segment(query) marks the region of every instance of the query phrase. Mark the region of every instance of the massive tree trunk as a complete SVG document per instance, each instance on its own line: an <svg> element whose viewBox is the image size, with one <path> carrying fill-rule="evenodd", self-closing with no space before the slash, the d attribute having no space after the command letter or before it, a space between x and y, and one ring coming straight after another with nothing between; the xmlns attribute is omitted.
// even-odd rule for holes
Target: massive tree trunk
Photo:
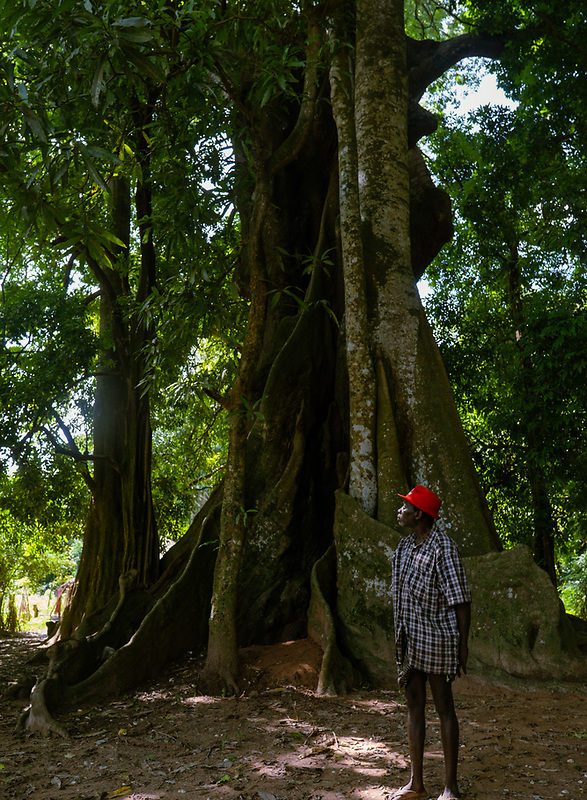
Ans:
<svg viewBox="0 0 587 800"><path fill-rule="evenodd" d="M379 393L389 397L393 414L381 422L387 434L379 451L387 457L378 472L378 519L394 524L397 492L417 483L426 483L444 499L443 525L449 528L466 554L496 548L497 541L471 461L452 394L415 286L410 244L410 160L408 148L408 111L410 106L402 4L382 1L374 3L358 3L357 38L357 137L362 184L361 201L368 284L370 291L373 339L380 360Z"/></svg>
<svg viewBox="0 0 587 800"><path fill-rule="evenodd" d="M466 555L500 548L471 461L448 381L419 299L410 250L410 233L426 241L416 241L419 270L429 262L450 233L445 204L427 175L417 151L408 151L409 94L402 6L384 0L357 3L355 86L349 76L352 61L342 65L345 49L339 51L332 69L332 103L338 129L339 205L324 167L334 162L336 129L320 98L305 89L304 99L315 97L312 125L306 128L303 145L273 173L266 222L274 237L265 244L283 256L280 272L266 271L271 287L303 290L304 300L297 309L284 297L267 312L264 342L256 368L252 401L259 400L261 415L248 432L244 509L255 509L248 527L239 581L240 602L236 625L238 643L268 642L306 634L311 566L331 545L336 488L348 490L375 517L394 526L398 492L419 481L427 482L445 498L445 522ZM276 164L286 144L276 135L287 126L278 116L269 126L249 130L251 140L263 134L267 163ZM306 284L302 253L313 253L311 282ZM410 204L429 224L410 223ZM257 182L251 194L258 201L265 189ZM321 92L328 92L329 85L324 77ZM320 256L328 251L328 265Z"/></svg>
<svg viewBox="0 0 587 800"><path fill-rule="evenodd" d="M375 515L377 504L376 450L376 400L372 390L376 382L373 354L370 340L363 246L357 145L353 103L354 89L348 30L344 28L345 15L340 12L334 30L335 51L330 76L332 107L340 145L338 152L340 228L344 291L344 324L346 361L349 387L350 448L349 494L356 499L367 514Z"/></svg>

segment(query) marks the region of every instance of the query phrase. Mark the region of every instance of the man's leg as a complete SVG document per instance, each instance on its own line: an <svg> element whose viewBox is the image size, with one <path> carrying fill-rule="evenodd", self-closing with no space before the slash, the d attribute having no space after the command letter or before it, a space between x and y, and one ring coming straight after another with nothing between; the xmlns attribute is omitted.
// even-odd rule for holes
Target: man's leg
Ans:
<svg viewBox="0 0 587 800"><path fill-rule="evenodd" d="M440 797L450 798L459 796L457 777L457 769L459 749L459 725L455 710L452 691L452 683L443 675L437 675L429 674L429 679L436 709L440 719L441 735L445 765L445 788L443 793Z"/></svg>
<svg viewBox="0 0 587 800"><path fill-rule="evenodd" d="M408 740L411 764L411 781L406 787L417 793L424 793L423 772L423 763L425 732L426 679L426 673L412 669L405 689L408 711Z"/></svg>

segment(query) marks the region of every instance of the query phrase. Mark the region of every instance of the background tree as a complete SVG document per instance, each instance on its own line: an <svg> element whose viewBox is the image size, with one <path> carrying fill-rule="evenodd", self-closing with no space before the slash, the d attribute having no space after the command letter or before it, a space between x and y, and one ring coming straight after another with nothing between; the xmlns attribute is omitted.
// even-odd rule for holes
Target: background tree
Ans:
<svg viewBox="0 0 587 800"><path fill-rule="evenodd" d="M76 546L82 533L87 501L81 479L76 473L72 474L62 456L53 457L51 452L44 452L42 459L29 453L29 458L10 474L3 471L0 476L0 629L2 617L6 618L7 601L10 594L16 594L17 586L31 593L39 587L75 574L76 566L75 558Z"/></svg>
<svg viewBox="0 0 587 800"><path fill-rule="evenodd" d="M582 211L579 188L583 180L583 159L575 143L569 145L554 127L550 114L537 114L524 103L514 111L486 108L473 115L468 126L446 127L435 143L434 171L450 189L461 221L454 242L441 255L427 275L433 290L426 304L430 311L473 449L477 457L502 541L530 543L536 560L557 583L557 560L565 553L577 520L584 518L585 507L572 488L584 473L585 369L585 302L584 255L580 222Z"/></svg>
<svg viewBox="0 0 587 800"><path fill-rule="evenodd" d="M168 292L170 278L194 282L193 257L207 245L204 228L219 216L205 200L199 180L217 176L222 160L216 151L199 173L193 166L194 110L173 103L173 73L194 69L194 61L173 50L176 20L161 11L156 28L143 16L123 16L125 4L107 3L93 12L74 3L27 18L17 6L4 22L27 37L27 50L6 61L9 79L5 87L8 105L6 167L12 203L6 211L33 223L45 251L52 246L55 262L65 258L63 301L71 305L69 288L77 271L88 287L97 288L100 354L95 372L91 450L81 451L60 416L57 426L66 441L59 446L80 464L93 463L93 469L84 471L92 499L74 599L61 631L65 636L84 615L104 605L116 590L119 575L134 569L140 582L150 584L158 575L158 540L151 498L151 447L150 388L163 338L157 339L152 310L177 310L177 303L152 300L154 293ZM186 46L188 51L198 46L198 30L193 28ZM146 58L147 47L162 52L169 44L165 57ZM175 348L186 339L184 328L174 333ZM171 140L185 158L179 158L164 145ZM197 263L211 281L210 261ZM157 247L157 229L166 228L160 251ZM191 245L188 258L177 255L187 242ZM13 268L6 280L20 280ZM30 255L19 251L20 263ZM68 359L67 348L60 349L63 358ZM45 395L51 399L51 387L45 387ZM48 298L47 313L54 313ZM204 145L212 151L212 139Z"/></svg>

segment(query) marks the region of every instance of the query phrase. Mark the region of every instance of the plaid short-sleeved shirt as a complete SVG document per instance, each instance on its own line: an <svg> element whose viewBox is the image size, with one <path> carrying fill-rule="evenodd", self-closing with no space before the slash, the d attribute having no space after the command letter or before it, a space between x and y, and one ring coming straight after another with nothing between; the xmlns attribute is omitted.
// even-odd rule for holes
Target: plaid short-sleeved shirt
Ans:
<svg viewBox="0 0 587 800"><path fill-rule="evenodd" d="M427 538L417 545L413 533L405 537L394 552L392 563L392 587L397 659L400 664L403 656L401 642L407 647L407 662L410 667L429 673L455 676L458 666L459 633L454 605L471 601L471 594L457 546L447 535L433 528Z"/></svg>

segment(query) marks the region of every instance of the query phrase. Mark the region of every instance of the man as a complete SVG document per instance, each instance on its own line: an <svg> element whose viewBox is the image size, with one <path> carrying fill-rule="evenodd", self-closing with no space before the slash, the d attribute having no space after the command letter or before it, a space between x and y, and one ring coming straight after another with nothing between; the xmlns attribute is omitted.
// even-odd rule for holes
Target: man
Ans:
<svg viewBox="0 0 587 800"><path fill-rule="evenodd" d="M457 770L459 743L459 728L452 695L452 682L457 674L466 672L468 652L467 645L470 621L470 591L456 544L446 535L434 527L442 501L426 487L418 485L406 495L399 495L404 501L397 514L398 523L411 531L401 541L393 555L392 568L392 588L399 683L405 687L408 711L408 739L411 763L411 778L409 783L391 795L390 800L425 800L428 796L423 784L423 763L425 732L426 681L428 681L440 720L445 769L445 788L437 800L454 800L459 797Z"/></svg>

